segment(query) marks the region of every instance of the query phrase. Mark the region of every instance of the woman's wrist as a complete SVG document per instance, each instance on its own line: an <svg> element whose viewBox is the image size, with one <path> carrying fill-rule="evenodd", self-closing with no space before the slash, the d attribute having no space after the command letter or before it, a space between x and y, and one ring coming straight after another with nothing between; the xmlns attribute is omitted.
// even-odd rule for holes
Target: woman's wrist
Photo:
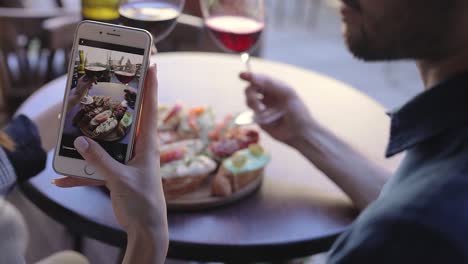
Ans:
<svg viewBox="0 0 468 264"><path fill-rule="evenodd" d="M167 225L164 225L153 227L142 225L135 225L127 229L127 247L125 257L123 263L164 263L167 253L169 241L169 237Z"/></svg>

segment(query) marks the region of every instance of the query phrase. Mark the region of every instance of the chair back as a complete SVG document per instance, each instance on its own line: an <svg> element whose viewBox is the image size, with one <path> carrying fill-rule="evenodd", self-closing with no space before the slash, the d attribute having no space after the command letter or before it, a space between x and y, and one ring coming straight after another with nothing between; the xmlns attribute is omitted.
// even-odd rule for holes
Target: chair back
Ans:
<svg viewBox="0 0 468 264"><path fill-rule="evenodd" d="M0 43L0 51L2 55L0 58L1 68L0 70L2 77L1 93L4 104L4 109L11 114L21 102L44 83L44 62L47 55L47 47L46 34L42 27L42 23L49 18L64 14L63 10L58 8L42 9L12 8L0 8Z"/></svg>

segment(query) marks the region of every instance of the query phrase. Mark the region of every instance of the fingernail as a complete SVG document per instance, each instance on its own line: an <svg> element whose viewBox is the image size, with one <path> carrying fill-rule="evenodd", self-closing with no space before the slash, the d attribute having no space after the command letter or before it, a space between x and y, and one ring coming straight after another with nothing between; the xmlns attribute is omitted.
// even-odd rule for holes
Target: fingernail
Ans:
<svg viewBox="0 0 468 264"><path fill-rule="evenodd" d="M56 185L56 179L52 179L51 182L51 184Z"/></svg>
<svg viewBox="0 0 468 264"><path fill-rule="evenodd" d="M89 146L89 144L85 138L83 137L79 137L75 139L74 144L75 148L81 153L86 152Z"/></svg>

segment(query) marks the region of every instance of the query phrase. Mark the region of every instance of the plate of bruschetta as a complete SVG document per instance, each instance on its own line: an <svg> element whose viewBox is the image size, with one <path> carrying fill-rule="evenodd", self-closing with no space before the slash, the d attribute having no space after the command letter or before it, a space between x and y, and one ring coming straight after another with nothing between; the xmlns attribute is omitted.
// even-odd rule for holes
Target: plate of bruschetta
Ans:
<svg viewBox="0 0 468 264"><path fill-rule="evenodd" d="M89 95L92 96L92 103L88 104L81 104L78 111L74 114L72 122L73 126L77 128L86 136L95 140L111 142L122 140L129 133L133 120L133 105L130 105L129 96L136 94L136 90L123 84L100 82L92 87Z"/></svg>
<svg viewBox="0 0 468 264"><path fill-rule="evenodd" d="M109 96L93 96L93 103L87 105L83 105L73 119L73 125L79 128L83 134L93 139L107 141L117 141L124 137L127 133L132 123L132 115L130 111L127 111L128 108L119 102L115 101Z"/></svg>
<svg viewBox="0 0 468 264"><path fill-rule="evenodd" d="M162 182L167 204L168 210L194 210L210 208L225 205L239 200L251 194L261 186L265 168L270 160L270 156L260 144L260 135L257 129L252 127L234 125L235 116L229 115L220 119L216 118L214 111L209 107L188 107L180 103L169 106L165 105L159 106L158 119L158 133L160 141L160 161Z"/></svg>

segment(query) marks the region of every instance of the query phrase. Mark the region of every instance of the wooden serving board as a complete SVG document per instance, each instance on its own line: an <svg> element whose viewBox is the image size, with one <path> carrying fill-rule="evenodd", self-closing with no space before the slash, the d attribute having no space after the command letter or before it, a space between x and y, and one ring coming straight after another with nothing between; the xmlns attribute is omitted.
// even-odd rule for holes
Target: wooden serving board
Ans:
<svg viewBox="0 0 468 264"><path fill-rule="evenodd" d="M211 182L213 175L207 178L198 189L193 192L178 197L174 199L170 199L166 200L167 206L168 211L194 211L224 206L238 201L250 195L257 191L260 187L262 183L264 175L262 174L253 181L238 191L227 197L217 197L211 196Z"/></svg>

